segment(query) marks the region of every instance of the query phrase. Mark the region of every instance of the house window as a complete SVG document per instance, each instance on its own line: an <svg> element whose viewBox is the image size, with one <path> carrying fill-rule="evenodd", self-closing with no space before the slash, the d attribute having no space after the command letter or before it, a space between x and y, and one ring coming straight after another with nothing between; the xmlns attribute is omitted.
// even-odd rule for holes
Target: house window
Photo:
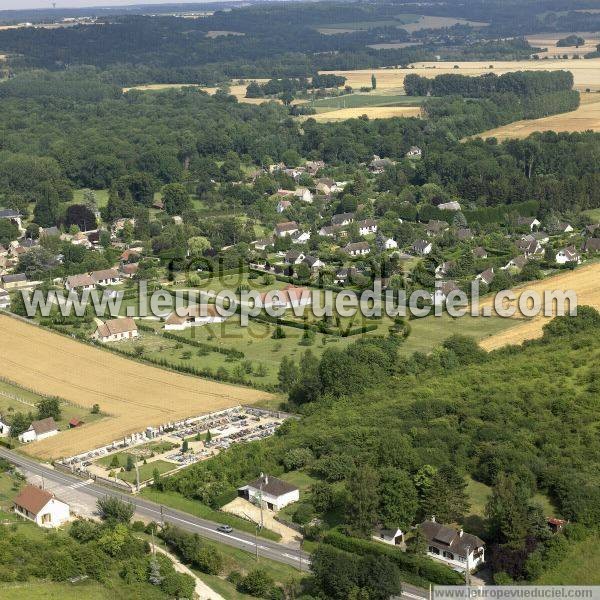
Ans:
<svg viewBox="0 0 600 600"><path fill-rule="evenodd" d="M428 549L430 553L438 555L440 554L440 552L438 548L431 546L429 546L429 549Z"/></svg>
<svg viewBox="0 0 600 600"><path fill-rule="evenodd" d="M451 560L454 560L454 554L448 551L444 551L443 555L446 559L447 558Z"/></svg>

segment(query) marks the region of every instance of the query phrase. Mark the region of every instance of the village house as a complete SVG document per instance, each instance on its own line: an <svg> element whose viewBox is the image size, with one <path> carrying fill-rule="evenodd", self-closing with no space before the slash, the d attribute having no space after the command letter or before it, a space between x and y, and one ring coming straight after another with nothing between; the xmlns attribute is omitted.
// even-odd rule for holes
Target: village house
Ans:
<svg viewBox="0 0 600 600"><path fill-rule="evenodd" d="M44 490L32 485L26 485L20 492L14 500L13 503L15 513L35 523L39 526L48 528L57 527L67 522L70 517L70 512L69 505L57 499L51 492Z"/></svg>
<svg viewBox="0 0 600 600"><path fill-rule="evenodd" d="M533 217L519 217L517 220L517 226L520 227L527 228L531 231L540 227L541 223L537 218Z"/></svg>
<svg viewBox="0 0 600 600"><path fill-rule="evenodd" d="M286 506L299 500L299 489L296 487L280 479L270 476L261 473L259 478L238 489L238 495L255 504L261 505L271 511L278 511Z"/></svg>
<svg viewBox="0 0 600 600"><path fill-rule="evenodd" d="M352 277L358 273L357 269L353 267L345 268L347 267L342 267L336 271L334 278L334 283L337 285L345 285Z"/></svg>
<svg viewBox="0 0 600 600"><path fill-rule="evenodd" d="M436 279L443 279L447 275L454 264L454 261L445 261L436 267L434 274Z"/></svg>
<svg viewBox="0 0 600 600"><path fill-rule="evenodd" d="M300 264L304 260L305 256L303 252L295 250L289 250L285 255L284 259L286 264Z"/></svg>
<svg viewBox="0 0 600 600"><path fill-rule="evenodd" d="M138 338L138 330L134 320L128 317L107 320L99 324L96 331L92 335L92 339L104 343L119 341L127 339Z"/></svg>
<svg viewBox="0 0 600 600"><path fill-rule="evenodd" d="M436 207L440 210L455 211L461 211L461 206L459 202L457 201L450 201L445 203L441 203Z"/></svg>
<svg viewBox="0 0 600 600"><path fill-rule="evenodd" d="M104 269L106 270L95 271L90 273L91 277L97 285L105 286L119 284L122 280L117 270L115 269Z"/></svg>
<svg viewBox="0 0 600 600"><path fill-rule="evenodd" d="M430 253L432 249L432 245L431 242L424 240L418 240L413 244L412 248L415 253L419 255L426 255Z"/></svg>
<svg viewBox="0 0 600 600"><path fill-rule="evenodd" d="M477 259L486 259L488 256L488 254L484 247L479 246L473 249L473 256Z"/></svg>
<svg viewBox="0 0 600 600"><path fill-rule="evenodd" d="M332 225L330 226L323 226L318 232L319 235L325 237L334 237L335 234L340 230L340 226Z"/></svg>
<svg viewBox="0 0 600 600"><path fill-rule="evenodd" d="M476 280L478 280L482 283L489 286L493 281L495 277L494 268L489 268L484 271L476 276Z"/></svg>
<svg viewBox="0 0 600 600"><path fill-rule="evenodd" d="M332 225L340 227L349 225L350 223L354 222L355 218L355 213L341 213L339 214L333 214L331 221Z"/></svg>
<svg viewBox="0 0 600 600"><path fill-rule="evenodd" d="M552 533L558 533L562 531L567 523L567 521L565 520L554 517L547 517L547 524Z"/></svg>
<svg viewBox="0 0 600 600"><path fill-rule="evenodd" d="M411 147L408 151L405 156L408 158L421 158L422 156L422 151L420 147L416 146L411 146Z"/></svg>
<svg viewBox="0 0 600 600"><path fill-rule="evenodd" d="M65 288L69 291L74 291L91 290L95 289L96 285L95 281L90 275L86 274L81 274L77 275L68 276L65 280Z"/></svg>
<svg viewBox="0 0 600 600"><path fill-rule="evenodd" d="M309 189L304 187L299 187L294 192L294 196L300 200L307 203L313 203L313 194Z"/></svg>
<svg viewBox="0 0 600 600"><path fill-rule="evenodd" d="M584 228L584 235L595 236L595 233L600 230L600 223L596 223L588 225Z"/></svg>
<svg viewBox="0 0 600 600"><path fill-rule="evenodd" d="M404 544L404 533L400 528L392 529L386 529L382 528L376 530L372 536L372 540L373 539L390 545L399 546Z"/></svg>
<svg viewBox="0 0 600 600"><path fill-rule="evenodd" d="M571 224L564 222L560 222L557 227L556 230L559 234L563 234L570 233L574 232L574 229Z"/></svg>
<svg viewBox="0 0 600 600"><path fill-rule="evenodd" d="M0 288L0 309L5 309L9 307L11 303L10 298L8 291L2 288Z"/></svg>
<svg viewBox="0 0 600 600"><path fill-rule="evenodd" d="M53 417L49 417L41 420L36 420L31 423L28 429L19 435L18 438L22 443L26 443L34 441L38 441L55 435L58 433L58 428Z"/></svg>
<svg viewBox="0 0 600 600"><path fill-rule="evenodd" d="M312 176L316 176L320 170L325 167L324 161L319 160L315 161L308 161L303 165L307 173Z"/></svg>
<svg viewBox="0 0 600 600"><path fill-rule="evenodd" d="M296 244L304 244L310 240L311 234L309 231L297 231L291 234L292 242Z"/></svg>
<svg viewBox="0 0 600 600"><path fill-rule="evenodd" d="M370 253L370 245L366 242L358 242L354 243L350 243L346 245L343 249L344 252L353 257L366 255Z"/></svg>
<svg viewBox="0 0 600 600"><path fill-rule="evenodd" d="M505 266L500 269L505 270L515 269L520 271L529 261L528 257L524 255L520 255L510 260Z"/></svg>
<svg viewBox="0 0 600 600"><path fill-rule="evenodd" d="M425 228L427 235L431 237L443 233L449 229L449 225L447 222L438 220L430 220Z"/></svg>
<svg viewBox="0 0 600 600"><path fill-rule="evenodd" d="M589 253L600 252L600 238L590 238L585 241L583 247L583 251Z"/></svg>
<svg viewBox="0 0 600 600"><path fill-rule="evenodd" d="M485 544L479 537L465 532L461 529L457 530L435 521L435 517L420 524L419 528L426 540L428 546L427 551L428 556L444 562L453 567L458 567L462 570L467 570L471 571L485 562Z"/></svg>
<svg viewBox="0 0 600 600"><path fill-rule="evenodd" d="M531 256L542 255L544 252L543 248L540 243L536 240L523 239L516 243L517 248L522 252L524 256L530 257Z"/></svg>
<svg viewBox="0 0 600 600"><path fill-rule="evenodd" d="M326 264L317 257L307 255L303 258L302 262L308 266L312 273L316 272Z"/></svg>
<svg viewBox="0 0 600 600"><path fill-rule="evenodd" d="M326 183L320 182L316 184L315 189L316 193L327 197L332 193L332 187Z"/></svg>
<svg viewBox="0 0 600 600"><path fill-rule="evenodd" d="M472 240L474 236L470 228L459 228L456 233L456 236L459 241L467 241Z"/></svg>
<svg viewBox="0 0 600 600"><path fill-rule="evenodd" d="M555 256L555 260L557 264L562 265L569 263L581 264L581 257L574 246L572 245L568 247L563 249L562 249L557 252Z"/></svg>
<svg viewBox="0 0 600 600"><path fill-rule="evenodd" d="M460 289L455 281L445 281L441 282L436 282L436 288L432 296L432 300L435 305L443 305L446 301L448 296L453 292Z"/></svg>
<svg viewBox="0 0 600 600"><path fill-rule="evenodd" d="M360 235L363 236L370 234L376 233L378 229L377 223L372 219L366 219L357 223Z"/></svg>
<svg viewBox="0 0 600 600"><path fill-rule="evenodd" d="M291 235L299 230L298 224L294 221L290 221L288 222L280 223L275 226L274 234L278 237L285 237Z"/></svg>
<svg viewBox="0 0 600 600"><path fill-rule="evenodd" d="M282 198L291 197L295 194L293 190L283 189L279 188L275 193L276 196Z"/></svg>
<svg viewBox="0 0 600 600"><path fill-rule="evenodd" d="M0 437L8 437L10 433L10 426L7 419L1 413L0 416Z"/></svg>
<svg viewBox="0 0 600 600"><path fill-rule="evenodd" d="M39 237L40 239L44 238L53 237L59 237L61 234L60 230L55 226L51 226L53 227L44 228L40 227L39 230Z"/></svg>
<svg viewBox="0 0 600 600"><path fill-rule="evenodd" d="M13 290L18 289L25 288L31 285L27 278L25 274L21 273L16 274L11 274L3 275L1 278L2 285L5 290Z"/></svg>
<svg viewBox="0 0 600 600"><path fill-rule="evenodd" d="M128 279L132 279L137 273L139 269L139 263L128 263L121 266L119 270L120 275L124 278Z"/></svg>
<svg viewBox="0 0 600 600"><path fill-rule="evenodd" d="M390 250L397 249L398 245L396 241L392 238L383 237L380 243L383 250Z"/></svg>
<svg viewBox="0 0 600 600"><path fill-rule="evenodd" d="M205 304L201 305L193 305L185 308L179 309L169 314L165 321L164 330L183 330L192 327L201 326L212 323L221 323L225 321L227 317L219 314L216 308L213 304Z"/></svg>
<svg viewBox="0 0 600 600"><path fill-rule="evenodd" d="M273 240L268 238L264 238L266 239L257 240L251 243L251 245L253 245L255 249L261 251L266 250L266 248L272 246L273 244Z"/></svg>
<svg viewBox="0 0 600 600"><path fill-rule="evenodd" d="M381 158L374 154L372 159L368 166L371 173L375 174L379 174L384 173L385 169L396 164L391 159L387 158Z"/></svg>
<svg viewBox="0 0 600 600"><path fill-rule="evenodd" d="M287 309L295 307L306 306L310 305L312 302L311 290L308 288L296 286L290 284L281 290L273 290L260 294L260 302L263 308L272 308L276 309L283 308Z"/></svg>
<svg viewBox="0 0 600 600"><path fill-rule="evenodd" d="M276 209L277 213L281 214L282 213L286 210L292 206L292 205L291 201L287 200L280 200L277 205Z"/></svg>

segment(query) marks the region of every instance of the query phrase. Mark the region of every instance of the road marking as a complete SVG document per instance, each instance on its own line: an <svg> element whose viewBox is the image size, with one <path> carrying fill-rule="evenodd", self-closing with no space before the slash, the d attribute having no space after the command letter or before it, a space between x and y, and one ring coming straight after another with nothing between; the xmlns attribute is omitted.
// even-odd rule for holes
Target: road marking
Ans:
<svg viewBox="0 0 600 600"><path fill-rule="evenodd" d="M69 488L74 489L80 488L88 485L94 482L91 478L87 480L74 483L68 486Z"/></svg>

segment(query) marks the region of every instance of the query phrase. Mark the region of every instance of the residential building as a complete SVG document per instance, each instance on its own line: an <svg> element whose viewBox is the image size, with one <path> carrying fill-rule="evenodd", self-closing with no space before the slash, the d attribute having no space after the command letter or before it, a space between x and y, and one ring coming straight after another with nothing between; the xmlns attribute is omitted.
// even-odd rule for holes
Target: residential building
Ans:
<svg viewBox="0 0 600 600"><path fill-rule="evenodd" d="M408 158L421 158L422 156L422 151L420 147L416 146L411 146L411 147L408 151L405 156Z"/></svg>
<svg viewBox="0 0 600 600"><path fill-rule="evenodd" d="M413 244L412 248L415 253L421 255L426 255L430 253L432 249L432 245L431 242L424 240L418 240Z"/></svg>
<svg viewBox="0 0 600 600"><path fill-rule="evenodd" d="M297 231L291 234L292 242L296 244L304 244L310 240L311 234L309 231Z"/></svg>
<svg viewBox="0 0 600 600"><path fill-rule="evenodd" d="M473 239L474 236L470 228L459 228L456 233L456 236L458 240L463 241L467 241Z"/></svg>
<svg viewBox="0 0 600 600"><path fill-rule="evenodd" d="M21 273L16 274L9 274L1 276L1 280L4 290L12 290L24 288L29 286L30 284L25 274Z"/></svg>
<svg viewBox="0 0 600 600"><path fill-rule="evenodd" d="M22 224L22 215L17 211L10 209L0 208L0 219L6 219L11 221L16 224L20 232L23 233L25 230Z"/></svg>
<svg viewBox="0 0 600 600"><path fill-rule="evenodd" d="M326 264L317 257L306 255L302 261L305 265L306 264L313 273L318 271L321 268Z"/></svg>
<svg viewBox="0 0 600 600"><path fill-rule="evenodd" d="M81 274L77 275L68 276L65 280L65 288L69 291L73 291L90 290L95 289L96 285L96 281L88 274Z"/></svg>
<svg viewBox="0 0 600 600"><path fill-rule="evenodd" d="M263 308L272 308L276 309L281 308L289 309L290 308L310 305L312 302L311 290L308 288L296 286L290 284L281 290L273 290L260 294L260 300Z"/></svg>
<svg viewBox="0 0 600 600"><path fill-rule="evenodd" d="M263 239L252 242L252 244L256 250L262 251L267 249L266 248L273 245L273 240L268 238L264 239Z"/></svg>
<svg viewBox="0 0 600 600"><path fill-rule="evenodd" d="M564 222L560 222L557 228L557 232L561 234L571 233L575 231L571 224Z"/></svg>
<svg viewBox="0 0 600 600"><path fill-rule="evenodd" d="M299 489L296 487L280 479L270 476L261 473L259 478L238 489L238 495L256 504L261 505L269 510L277 511L294 502L299 501Z"/></svg>
<svg viewBox="0 0 600 600"><path fill-rule="evenodd" d="M318 233L320 236L327 237L332 237L339 231L340 227L341 226L332 225L330 226L322 226Z"/></svg>
<svg viewBox="0 0 600 600"><path fill-rule="evenodd" d="M298 224L294 221L280 223L275 226L274 234L278 237L285 237L291 235L299 230Z"/></svg>
<svg viewBox="0 0 600 600"><path fill-rule="evenodd" d="M292 206L292 205L291 201L287 200L280 200L277 205L276 209L279 214L283 213L286 210Z"/></svg>
<svg viewBox="0 0 600 600"><path fill-rule="evenodd" d="M489 268L484 271L476 276L476 279L480 281L484 284L489 286L493 281L495 277L494 269L493 268Z"/></svg>
<svg viewBox="0 0 600 600"><path fill-rule="evenodd" d="M55 435L58 433L58 429L53 417L49 417L41 420L36 420L31 423L28 429L19 435L18 438L22 443L26 443L34 441L38 441Z"/></svg>
<svg viewBox="0 0 600 600"><path fill-rule="evenodd" d="M377 174L384 173L385 169L396 164L391 159L387 158L381 158L375 154L368 166L369 169L372 173Z"/></svg>
<svg viewBox="0 0 600 600"><path fill-rule="evenodd" d="M14 500L13 503L15 513L35 523L39 526L48 528L57 527L67 522L70 517L70 512L69 505L57 499L51 492L44 490L32 485L26 485L20 492Z"/></svg>
<svg viewBox="0 0 600 600"><path fill-rule="evenodd" d="M444 562L453 567L458 567L464 571L471 571L485 562L485 543L477 536L464 532L462 529L458 530L436 522L433 516L431 520L427 520L420 524L419 528L426 540L428 546L427 551L428 556Z"/></svg>
<svg viewBox="0 0 600 600"><path fill-rule="evenodd" d="M581 257L574 246L572 245L568 247L563 249L562 249L557 252L555 256L555 260L557 264L562 265L569 263L581 264Z"/></svg>
<svg viewBox="0 0 600 600"><path fill-rule="evenodd" d="M398 546L404 544L404 533L400 528L392 529L386 529L382 528L376 530L372 536L373 539L387 544L392 545Z"/></svg>
<svg viewBox="0 0 600 600"><path fill-rule="evenodd" d="M529 228L530 232L540 227L541 223L537 218L533 217L519 217L517 220L517 226Z"/></svg>
<svg viewBox="0 0 600 600"><path fill-rule="evenodd" d="M435 279L443 279L447 275L454 264L454 261L445 261L436 267L435 272Z"/></svg>
<svg viewBox="0 0 600 600"><path fill-rule="evenodd" d="M2 415L0 413L0 437L8 437L10 433L10 426L7 419Z"/></svg>
<svg viewBox="0 0 600 600"><path fill-rule="evenodd" d="M370 234L376 233L378 228L377 223L372 219L366 219L357 223L360 235L363 236Z"/></svg>
<svg viewBox="0 0 600 600"><path fill-rule="evenodd" d="M128 263L121 266L119 271L122 277L129 279L133 278L137 273L139 269L139 263Z"/></svg>
<svg viewBox="0 0 600 600"><path fill-rule="evenodd" d="M590 253L600 252L600 238L588 238L585 242L583 246L583 251Z"/></svg>
<svg viewBox="0 0 600 600"><path fill-rule="evenodd" d="M333 226L346 226L355 221L355 213L341 213L339 214L334 214L332 217L331 222Z"/></svg>
<svg viewBox="0 0 600 600"><path fill-rule="evenodd" d="M486 259L488 256L488 254L484 247L479 246L473 249L473 254L476 259Z"/></svg>
<svg viewBox="0 0 600 600"><path fill-rule="evenodd" d="M220 323L225 321L227 317L219 314L214 304L205 304L201 305L193 305L185 308L179 309L169 314L165 321L164 330L183 330L192 327L201 326L212 323Z"/></svg>
<svg viewBox="0 0 600 600"><path fill-rule="evenodd" d="M437 281L435 285L435 290L432 296L432 300L435 305L442 305L446 302L447 298L453 291L460 290L458 286L455 281L445 281L441 282Z"/></svg>
<svg viewBox="0 0 600 600"><path fill-rule="evenodd" d="M304 187L299 187L294 192L294 196L300 200L307 203L313 203L313 194L309 189Z"/></svg>
<svg viewBox="0 0 600 600"><path fill-rule="evenodd" d="M450 201L448 202L439 204L437 207L439 210L456 211L461 211L461 206L459 202L457 201Z"/></svg>
<svg viewBox="0 0 600 600"><path fill-rule="evenodd" d="M513 269L520 270L529 262L529 258L524 255L520 255L510 260L501 270L506 270Z"/></svg>
<svg viewBox="0 0 600 600"><path fill-rule="evenodd" d="M121 277L116 269L105 269L107 270L95 271L90 273L91 277L97 285L105 286L118 284L122 281Z"/></svg>
<svg viewBox="0 0 600 600"><path fill-rule="evenodd" d="M435 236L443 233L449 229L449 225L447 222L438 220L430 220L426 226L426 234L431 237L431 236Z"/></svg>
<svg viewBox="0 0 600 600"><path fill-rule="evenodd" d="M305 170L309 175L314 176L318 174L319 170L324 169L325 165L324 161L318 160L316 161L307 161L304 165Z"/></svg>
<svg viewBox="0 0 600 600"><path fill-rule="evenodd" d="M347 254L354 257L366 255L370 253L370 245L366 242L358 242L354 243L350 243L346 245L343 249Z"/></svg>
<svg viewBox="0 0 600 600"><path fill-rule="evenodd" d="M381 243L382 249L386 250L390 250L397 249L398 245L396 241L392 238L388 238L384 237L381 241Z"/></svg>
<svg viewBox="0 0 600 600"><path fill-rule="evenodd" d="M289 250L285 255L284 259L287 264L299 264L304 260L305 256L303 252L295 250Z"/></svg>
<svg viewBox="0 0 600 600"><path fill-rule="evenodd" d="M93 339L102 343L112 342L136 338L139 336L137 326L132 318L128 317L107 320L104 324L101 320L96 330L92 336Z"/></svg>

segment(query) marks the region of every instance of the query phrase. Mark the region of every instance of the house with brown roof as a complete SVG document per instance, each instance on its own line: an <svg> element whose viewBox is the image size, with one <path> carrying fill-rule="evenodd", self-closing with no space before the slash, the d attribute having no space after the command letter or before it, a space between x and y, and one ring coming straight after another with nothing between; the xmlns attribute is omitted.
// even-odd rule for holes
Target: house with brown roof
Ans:
<svg viewBox="0 0 600 600"><path fill-rule="evenodd" d="M19 441L26 443L34 441L38 441L56 435L58 432L58 428L53 417L46 417L48 418L33 421L30 425L29 428L18 436Z"/></svg>
<svg viewBox="0 0 600 600"><path fill-rule="evenodd" d="M289 236L298 231L299 231L299 225L294 221L290 221L288 222L278 223L275 227L274 234L278 237L284 237Z"/></svg>
<svg viewBox="0 0 600 600"><path fill-rule="evenodd" d="M68 521L70 517L69 505L57 499L51 492L44 490L32 485L27 485L20 492L13 502L14 512L19 515L35 523L39 526L48 528L60 526Z"/></svg>
<svg viewBox="0 0 600 600"><path fill-rule="evenodd" d="M600 238L590 238L585 241L583 247L583 251L589 253L600 252Z"/></svg>
<svg viewBox="0 0 600 600"><path fill-rule="evenodd" d="M439 523L432 516L431 520L426 520L418 526L427 543L427 552L428 556L446 563L452 567L471 571L485 561L485 543L477 536L464 532L463 529L458 530Z"/></svg>
<svg viewBox="0 0 600 600"><path fill-rule="evenodd" d="M104 269L106 270L95 271L90 273L91 277L97 285L105 286L117 284L121 282L121 277L116 269Z"/></svg>
<svg viewBox="0 0 600 600"><path fill-rule="evenodd" d="M65 288L69 291L74 291L91 290L95 289L96 285L95 281L90 275L86 274L80 274L78 275L74 275L68 276L65 280Z"/></svg>
<svg viewBox="0 0 600 600"><path fill-rule="evenodd" d="M291 484L280 479L261 473L260 477L244 486L238 488L238 496L242 497L251 502L269 510L277 511L290 504L299 500L299 489Z"/></svg>
<svg viewBox="0 0 600 600"><path fill-rule="evenodd" d="M372 219L365 219L367 220L359 221L357 224L359 231L359 235L364 236L370 234L376 233L378 229L377 223Z"/></svg>
<svg viewBox="0 0 600 600"><path fill-rule="evenodd" d="M434 236L443 233L449 229L449 225L446 221L442 221L433 219L428 222L425 229L428 236Z"/></svg>
<svg viewBox="0 0 600 600"><path fill-rule="evenodd" d="M203 304L201 305L194 305L176 310L168 315L165 321L164 330L183 330L192 327L201 326L212 323L220 323L225 321L227 317L219 314L214 304Z"/></svg>
<svg viewBox="0 0 600 600"><path fill-rule="evenodd" d="M574 246L572 245L558 251L555 256L555 260L557 264L562 265L570 263L579 264L581 263L581 257Z"/></svg>
<svg viewBox="0 0 600 600"><path fill-rule="evenodd" d="M489 268L484 271L476 276L476 280L480 281L484 284L489 286L493 281L495 277L494 269L493 268Z"/></svg>
<svg viewBox="0 0 600 600"><path fill-rule="evenodd" d="M484 247L479 246L473 249L473 256L476 258L480 259L484 259L488 257L488 254Z"/></svg>
<svg viewBox="0 0 600 600"><path fill-rule="evenodd" d="M345 253L353 257L366 255L370 253L370 245L366 242L357 242L355 243L348 243L343 249Z"/></svg>
<svg viewBox="0 0 600 600"><path fill-rule="evenodd" d="M127 339L132 339L138 337L138 328L133 319L129 317L106 320L106 322L100 322L96 331L92 335L92 339L104 343L119 341Z"/></svg>
<svg viewBox="0 0 600 600"><path fill-rule="evenodd" d="M284 308L288 309L295 307L312 305L312 299L311 290L308 288L296 286L290 284L282 290L273 290L260 294L260 301L263 308L275 308L273 309Z"/></svg>
<svg viewBox="0 0 600 600"><path fill-rule="evenodd" d="M529 261L528 257L524 255L520 255L510 260L505 266L500 269L505 270L515 269L520 271Z"/></svg>

